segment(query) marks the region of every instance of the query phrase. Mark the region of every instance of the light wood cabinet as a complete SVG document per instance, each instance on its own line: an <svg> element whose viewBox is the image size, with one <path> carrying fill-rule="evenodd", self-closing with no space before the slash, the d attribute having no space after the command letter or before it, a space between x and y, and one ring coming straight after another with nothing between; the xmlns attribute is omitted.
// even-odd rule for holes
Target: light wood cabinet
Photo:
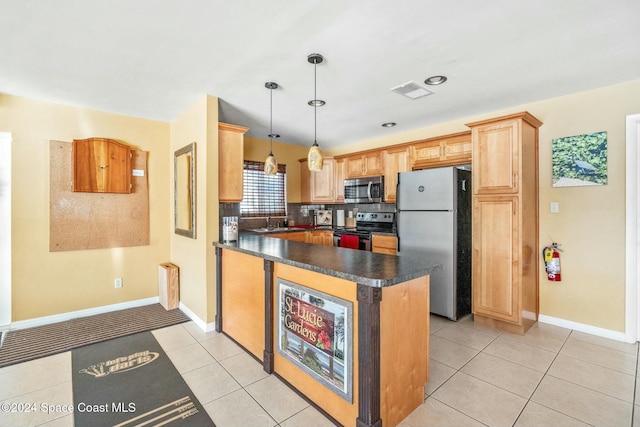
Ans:
<svg viewBox="0 0 640 427"><path fill-rule="evenodd" d="M335 202L335 174L334 167L335 161L331 158L325 158L323 161L323 166L321 171L312 171L310 180L311 198L312 202Z"/></svg>
<svg viewBox="0 0 640 427"><path fill-rule="evenodd" d="M120 193L131 193L131 176L132 172L131 161L131 147L114 140L103 138L90 138L73 141L73 168L74 172L73 183L73 192Z"/></svg>
<svg viewBox="0 0 640 427"><path fill-rule="evenodd" d="M266 234L267 237L281 238L281 239L322 245L333 246L333 230L309 230L307 231L279 233Z"/></svg>
<svg viewBox="0 0 640 427"><path fill-rule="evenodd" d="M472 257L472 302L475 321L517 333L523 333L537 320L538 308L538 128L542 123L527 112L469 124L472 129L473 216Z"/></svg>
<svg viewBox="0 0 640 427"><path fill-rule="evenodd" d="M281 238L282 239L302 242L306 242L307 238L306 233L308 232L304 231L299 231L301 232L296 232L276 233L268 234L267 237Z"/></svg>
<svg viewBox="0 0 640 427"><path fill-rule="evenodd" d="M344 203L344 190L345 168L345 164L344 159L340 158L341 159L335 159L335 169L334 173L335 177L335 202L340 203Z"/></svg>
<svg viewBox="0 0 640 427"><path fill-rule="evenodd" d="M472 144L470 131L461 133L453 134L442 137L432 138L426 140L414 142L411 146L411 169L421 169L433 167L448 166L471 163Z"/></svg>
<svg viewBox="0 0 640 427"><path fill-rule="evenodd" d="M240 202L243 198L243 179L244 157L244 135L248 130L248 128L220 122L218 126L219 162L219 201L224 202Z"/></svg>
<svg viewBox="0 0 640 427"><path fill-rule="evenodd" d="M306 243L316 244L329 246L333 246L333 231L329 230L313 230L309 231L306 231Z"/></svg>
<svg viewBox="0 0 640 427"><path fill-rule="evenodd" d="M300 199L301 203L311 203L311 172L308 168L308 163L307 159L299 159L300 165Z"/></svg>
<svg viewBox="0 0 640 427"><path fill-rule="evenodd" d="M322 171L308 171L308 164L306 159L300 160L300 177L301 199L301 203L331 203L336 201L335 166L335 160L332 158L324 158Z"/></svg>
<svg viewBox="0 0 640 427"><path fill-rule="evenodd" d="M345 157L345 172L347 178L356 178L370 176L376 176L383 175L383 168L381 151L377 150L377 151L364 152L359 154Z"/></svg>
<svg viewBox="0 0 640 427"><path fill-rule="evenodd" d="M397 255L397 237L395 236L386 235L372 234L371 238L372 252L387 254L392 255Z"/></svg>
<svg viewBox="0 0 640 427"><path fill-rule="evenodd" d="M519 190L520 172L520 131L521 127L516 119L507 121L487 124L475 133L474 148L477 153L475 163L478 168L473 170L474 194L517 194Z"/></svg>
<svg viewBox="0 0 640 427"><path fill-rule="evenodd" d="M384 172L384 179L385 193L384 198L385 202L392 203L396 201L397 175L400 172L406 172L410 170L409 163L409 149L406 145L400 147L384 149L382 153Z"/></svg>

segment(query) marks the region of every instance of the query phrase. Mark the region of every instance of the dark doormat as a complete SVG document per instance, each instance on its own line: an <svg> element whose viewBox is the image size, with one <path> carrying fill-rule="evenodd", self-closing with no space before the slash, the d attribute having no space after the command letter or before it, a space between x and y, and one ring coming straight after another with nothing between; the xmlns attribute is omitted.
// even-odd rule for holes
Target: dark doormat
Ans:
<svg viewBox="0 0 640 427"><path fill-rule="evenodd" d="M71 349L145 331L157 329L189 321L188 317L178 309L165 310L159 303L78 318L42 326L25 329L9 331L3 344L0 348L0 367L6 366L71 350Z"/></svg>
<svg viewBox="0 0 640 427"><path fill-rule="evenodd" d="M145 426L186 426L201 427L216 427L150 331L136 334L79 348L72 350L72 375L74 406L74 422L76 427L118 426L122 427Z"/></svg>

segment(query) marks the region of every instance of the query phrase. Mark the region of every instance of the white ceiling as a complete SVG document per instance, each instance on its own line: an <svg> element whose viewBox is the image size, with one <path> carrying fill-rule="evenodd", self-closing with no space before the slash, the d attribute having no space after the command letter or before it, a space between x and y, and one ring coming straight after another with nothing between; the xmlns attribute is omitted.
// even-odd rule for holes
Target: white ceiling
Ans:
<svg viewBox="0 0 640 427"><path fill-rule="evenodd" d="M0 0L0 93L4 93L162 121L171 121L206 94L220 97L220 121L247 126L251 136L269 139L269 90L263 85L270 80L281 86L273 92L273 131L285 142L310 146L314 136L314 114L307 102L313 98L314 66L307 61L308 54L321 53L326 60L317 67L317 96L327 104L317 109L317 141L325 149L585 90L640 79L640 0L464 0L446 1L418 0L101 0ZM429 87L435 94L416 100L407 99L389 90L412 80L422 85L427 76L445 74L449 79L444 85ZM382 128L382 122L398 122L396 128Z"/></svg>

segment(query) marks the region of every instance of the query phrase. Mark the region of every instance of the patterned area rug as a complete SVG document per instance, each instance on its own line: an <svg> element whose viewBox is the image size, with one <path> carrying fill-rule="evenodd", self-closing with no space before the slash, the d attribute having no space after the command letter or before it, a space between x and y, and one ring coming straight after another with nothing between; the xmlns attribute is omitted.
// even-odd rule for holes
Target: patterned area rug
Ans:
<svg viewBox="0 0 640 427"><path fill-rule="evenodd" d="M0 348L0 367L6 366L71 350L75 348L137 333L165 327L185 322L191 320L178 309L166 311L160 304L153 304L144 306L74 319L43 326L13 331L9 331L3 344Z"/></svg>
<svg viewBox="0 0 640 427"><path fill-rule="evenodd" d="M151 332L144 332L95 344L72 350L72 376L74 403L74 426L79 427L90 427L111 426L122 427L145 426L215 427L209 416L174 366Z"/></svg>

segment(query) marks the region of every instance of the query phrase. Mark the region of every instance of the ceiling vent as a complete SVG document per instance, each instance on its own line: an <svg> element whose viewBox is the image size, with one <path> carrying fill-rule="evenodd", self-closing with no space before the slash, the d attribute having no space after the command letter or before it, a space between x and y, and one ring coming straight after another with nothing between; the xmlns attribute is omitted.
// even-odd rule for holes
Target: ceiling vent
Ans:
<svg viewBox="0 0 640 427"><path fill-rule="evenodd" d="M418 84L415 82L411 81L404 84L395 87L390 89L391 91L399 94L409 98L413 100L421 98L430 95L434 93L425 87Z"/></svg>

